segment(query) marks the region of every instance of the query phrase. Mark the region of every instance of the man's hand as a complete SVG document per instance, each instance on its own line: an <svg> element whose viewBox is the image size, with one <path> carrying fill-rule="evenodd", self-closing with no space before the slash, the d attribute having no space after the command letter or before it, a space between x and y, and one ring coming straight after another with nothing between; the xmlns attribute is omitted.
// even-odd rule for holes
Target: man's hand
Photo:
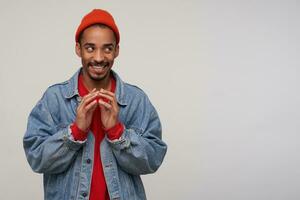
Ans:
<svg viewBox="0 0 300 200"><path fill-rule="evenodd" d="M90 93L83 97L77 109L76 121L75 122L78 128L85 132L88 131L89 128L92 120L93 113L95 109L97 106L97 102L96 97L99 96L99 92L94 89L90 92Z"/></svg>
<svg viewBox="0 0 300 200"><path fill-rule="evenodd" d="M118 123L118 119L119 107L114 93L111 92L103 89L101 89L99 93L100 98L101 97L98 102L101 109L101 116L102 124L104 127L104 128L108 129L114 126Z"/></svg>

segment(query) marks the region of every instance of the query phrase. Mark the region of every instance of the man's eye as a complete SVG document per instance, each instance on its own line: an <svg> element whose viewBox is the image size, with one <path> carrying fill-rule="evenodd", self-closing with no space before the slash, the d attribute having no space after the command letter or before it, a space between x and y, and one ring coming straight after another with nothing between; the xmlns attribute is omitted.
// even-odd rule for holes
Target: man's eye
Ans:
<svg viewBox="0 0 300 200"><path fill-rule="evenodd" d="M111 47L106 47L105 50L106 53L108 53L112 52L113 48Z"/></svg>
<svg viewBox="0 0 300 200"><path fill-rule="evenodd" d="M92 47L88 47L87 50L88 52L92 52L93 50L93 48Z"/></svg>

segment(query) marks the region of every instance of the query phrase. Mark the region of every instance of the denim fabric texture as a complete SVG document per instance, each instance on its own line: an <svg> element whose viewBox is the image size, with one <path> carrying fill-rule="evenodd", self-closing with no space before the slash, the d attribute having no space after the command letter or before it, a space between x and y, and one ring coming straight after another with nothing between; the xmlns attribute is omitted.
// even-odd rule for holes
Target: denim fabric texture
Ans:
<svg viewBox="0 0 300 200"><path fill-rule="evenodd" d="M80 200L89 199L90 186L93 168L94 136L90 131L86 140L82 142L74 141L71 133L70 126L75 120L76 116L76 109L81 99L78 92L78 78L81 68L69 80L49 87L30 113L28 120L27 129L23 139L23 145L28 162L33 171L43 174L44 192L44 200ZM116 80L116 97L120 108L119 115L119 120L124 124L125 128L120 138L111 142L106 136L100 145L102 163L110 199L131 200L145 200L146 196L143 184L140 175L153 173L158 169L162 162L167 150L167 145L162 141L161 128L161 124L157 112L144 92L137 87L124 82L120 78L113 70L112 73Z"/></svg>

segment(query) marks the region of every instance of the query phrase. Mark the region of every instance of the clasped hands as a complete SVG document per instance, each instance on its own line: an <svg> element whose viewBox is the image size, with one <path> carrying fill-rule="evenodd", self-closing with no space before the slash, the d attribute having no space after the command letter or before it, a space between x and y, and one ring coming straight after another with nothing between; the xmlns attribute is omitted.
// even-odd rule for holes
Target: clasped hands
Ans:
<svg viewBox="0 0 300 200"><path fill-rule="evenodd" d="M83 97L78 107L77 108L77 113L75 122L78 128L82 130L83 131L87 132L90 126L92 119L93 114L95 109L99 106L100 106L101 112L101 116L102 124L105 129L108 129L112 127L118 123L118 119L119 107L116 100L115 94L109 91L102 89L98 91L94 88L91 92Z"/></svg>

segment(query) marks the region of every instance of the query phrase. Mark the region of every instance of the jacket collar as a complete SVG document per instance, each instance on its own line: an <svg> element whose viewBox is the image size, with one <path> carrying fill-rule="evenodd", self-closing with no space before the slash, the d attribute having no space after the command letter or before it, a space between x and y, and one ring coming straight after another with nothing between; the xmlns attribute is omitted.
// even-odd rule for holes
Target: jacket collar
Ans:
<svg viewBox="0 0 300 200"><path fill-rule="evenodd" d="M62 91L63 93L64 98L69 99L75 97L78 99L80 98L78 90L78 77L82 68L81 68L67 81L66 82L65 89ZM128 104L125 98L124 90L124 86L125 84L118 75L117 73L112 70L111 71L112 75L115 77L116 81L116 90L115 92L117 101L119 105L123 105L125 106Z"/></svg>

